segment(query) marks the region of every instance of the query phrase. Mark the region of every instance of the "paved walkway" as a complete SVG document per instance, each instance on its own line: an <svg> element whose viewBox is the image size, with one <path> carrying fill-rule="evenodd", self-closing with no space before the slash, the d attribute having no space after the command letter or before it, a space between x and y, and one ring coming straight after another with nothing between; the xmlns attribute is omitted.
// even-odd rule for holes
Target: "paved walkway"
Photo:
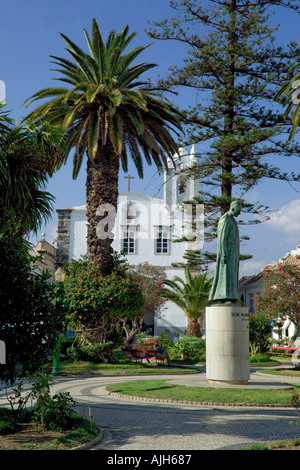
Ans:
<svg viewBox="0 0 300 470"><path fill-rule="evenodd" d="M90 407L94 419L103 431L103 437L92 449L97 450L121 451L156 450L233 450L264 442L285 439L294 439L300 437L300 426L293 425L292 421L297 419L297 411L292 408L283 408L228 406L213 405L213 406L155 402L129 399L110 395L105 388L108 384L132 380L146 379L141 377L90 377L82 379L76 379L56 377L52 393L69 392L76 401L81 412L87 415ZM263 375L253 372L248 386L253 388L286 387L285 383L290 383L292 379L278 378L274 383L274 377ZM184 384L188 386L208 386L204 371L197 374L181 376L168 375L145 378L166 378L169 382ZM0 393L0 407L5 400L5 393L2 389Z"/></svg>

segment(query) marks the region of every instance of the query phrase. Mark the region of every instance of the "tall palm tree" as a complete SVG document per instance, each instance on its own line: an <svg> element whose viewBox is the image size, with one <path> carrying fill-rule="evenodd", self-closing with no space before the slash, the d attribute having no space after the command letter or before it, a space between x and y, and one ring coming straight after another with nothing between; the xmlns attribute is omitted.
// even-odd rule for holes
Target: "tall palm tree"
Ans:
<svg viewBox="0 0 300 470"><path fill-rule="evenodd" d="M41 90L27 100L27 105L37 100L51 97L50 101L39 106L26 117L32 121L42 119L60 125L66 134L67 144L60 161L65 163L71 150L75 150L73 162L73 179L77 177L86 153L87 156L86 202L89 227L87 240L91 261L95 261L101 274L110 274L113 260L111 244L113 239L107 227L100 237L97 228L107 215L107 211L111 208L110 216L114 216L117 206L119 169L120 163L126 172L129 154L132 158L140 177L143 177L143 153L148 164L153 161L160 170L166 161L165 152L170 159L178 149L171 132L180 131L180 116L171 103L158 93L150 90L140 79L141 75L156 65L141 63L134 65L133 62L146 47L137 47L127 53L123 52L137 34L129 34L128 25L119 35L113 30L104 43L97 22L93 19L91 37L84 31L90 54L85 52L67 37L61 34L67 45L67 50L72 60L51 56L60 68L55 70L62 73L62 77L57 79L69 84L72 88L58 87ZM102 208L107 209L101 213Z"/></svg>
<svg viewBox="0 0 300 470"><path fill-rule="evenodd" d="M209 279L206 272L200 274L192 275L189 268L185 268L185 281L176 275L172 280L165 280L164 285L163 296L165 299L173 302L184 311L189 320L187 331L187 336L191 336L202 337L201 328L199 322L199 318L203 316L205 307L208 305L208 301L209 293L211 289L213 280L212 278Z"/></svg>

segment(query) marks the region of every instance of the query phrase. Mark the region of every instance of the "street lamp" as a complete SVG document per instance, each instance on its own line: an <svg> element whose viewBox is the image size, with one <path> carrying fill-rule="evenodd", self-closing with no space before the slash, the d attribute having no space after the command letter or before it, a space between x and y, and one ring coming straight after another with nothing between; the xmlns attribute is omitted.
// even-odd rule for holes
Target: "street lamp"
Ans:
<svg viewBox="0 0 300 470"><path fill-rule="evenodd" d="M65 278L65 272L60 266L55 273L54 275L55 277L55 281L58 282L63 282Z"/></svg>
<svg viewBox="0 0 300 470"><path fill-rule="evenodd" d="M54 348L53 355L52 374L55 375L59 374L60 370L60 344L59 337L56 338L56 343ZM55 273L54 275L56 283L58 284L58 288L60 292L61 286L65 278L65 272L60 266ZM59 294L58 303L60 302L60 296Z"/></svg>

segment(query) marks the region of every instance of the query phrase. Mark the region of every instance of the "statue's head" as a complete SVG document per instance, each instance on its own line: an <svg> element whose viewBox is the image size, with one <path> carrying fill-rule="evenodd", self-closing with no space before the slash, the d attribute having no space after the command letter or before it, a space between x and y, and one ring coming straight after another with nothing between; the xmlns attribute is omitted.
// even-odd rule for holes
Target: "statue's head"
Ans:
<svg viewBox="0 0 300 470"><path fill-rule="evenodd" d="M239 215L242 209L242 205L240 201L238 200L236 200L231 203L229 212L233 215L235 216Z"/></svg>

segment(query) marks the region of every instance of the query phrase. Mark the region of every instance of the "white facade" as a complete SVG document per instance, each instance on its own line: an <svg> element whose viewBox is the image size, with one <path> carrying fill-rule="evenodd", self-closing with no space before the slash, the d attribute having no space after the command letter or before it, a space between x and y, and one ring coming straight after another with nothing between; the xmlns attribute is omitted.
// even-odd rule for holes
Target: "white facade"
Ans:
<svg viewBox="0 0 300 470"><path fill-rule="evenodd" d="M177 243L172 242L184 236L195 235L201 233L201 208L197 209L197 228L192 229L190 224L192 216L190 209L182 205L182 201L191 199L198 194L199 181L191 179L184 182L183 178L185 169L194 164L193 148L190 154L182 150L176 160L176 170L171 162L169 162L169 170L164 175L164 198L153 197L137 192L123 192L119 193L118 208L113 229L114 239L112 246L115 251L120 252L126 249L128 262L131 265L147 262L151 265L165 267L167 278L171 279L175 276L185 277L183 269L172 267L172 263L183 261L183 255L186 249L200 248L200 240ZM87 245L86 241L87 231L86 206L82 205L57 212L65 217L67 212L67 225L61 221L58 225L58 235L60 223L61 232L68 232L69 241L64 237L60 247L60 237L58 236L58 250L64 250L66 263L87 253ZM160 314L154 316L153 324L148 326L154 326L154 335L159 335L163 329L171 338L177 332L185 334L187 326L187 318L182 310L171 302L167 302L163 307ZM105 218L101 223L106 225L109 220Z"/></svg>

